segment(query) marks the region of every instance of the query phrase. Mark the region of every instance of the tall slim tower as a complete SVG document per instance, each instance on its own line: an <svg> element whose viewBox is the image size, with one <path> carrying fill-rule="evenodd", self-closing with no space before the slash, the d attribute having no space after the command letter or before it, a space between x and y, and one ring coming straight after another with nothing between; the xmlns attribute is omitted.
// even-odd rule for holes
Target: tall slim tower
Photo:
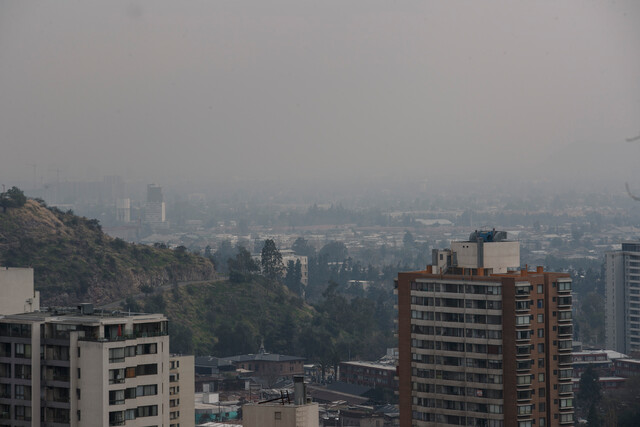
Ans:
<svg viewBox="0 0 640 427"><path fill-rule="evenodd" d="M402 426L479 426L494 427L573 426L572 357L571 278L566 274L544 272L541 266L535 271L519 270L519 244L506 240L506 232L493 231L472 233L468 241L452 242L451 249L433 251L433 264L424 271L399 273L395 291L398 297L399 383L400 422Z"/></svg>
<svg viewBox="0 0 640 427"><path fill-rule="evenodd" d="M635 352L640 352L640 242L622 242L622 250L605 253L605 278L606 294L605 315L606 347L622 353L629 354Z"/></svg>
<svg viewBox="0 0 640 427"><path fill-rule="evenodd" d="M147 187L147 198L145 206L145 222L152 224L161 224L165 222L165 203L163 198L162 187L150 183Z"/></svg>

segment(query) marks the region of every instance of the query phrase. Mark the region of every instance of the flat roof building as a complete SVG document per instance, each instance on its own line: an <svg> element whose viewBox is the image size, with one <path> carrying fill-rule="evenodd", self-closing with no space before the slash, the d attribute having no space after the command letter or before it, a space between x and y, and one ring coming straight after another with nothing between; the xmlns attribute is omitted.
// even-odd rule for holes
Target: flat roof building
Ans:
<svg viewBox="0 0 640 427"><path fill-rule="evenodd" d="M302 376L296 376L294 379L294 399L292 403L284 398L282 400L276 399L271 402L252 403L244 405L242 408L244 427L319 427L319 405L310 401L307 397L306 392L306 387Z"/></svg>
<svg viewBox="0 0 640 427"><path fill-rule="evenodd" d="M640 242L623 242L621 250L608 252L605 255L605 325L606 347L625 354L640 353Z"/></svg>
<svg viewBox="0 0 640 427"><path fill-rule="evenodd" d="M453 242L449 250L433 250L434 264L423 271L399 273L397 278L399 359L398 364L400 421L402 426L480 425L490 427L573 426L572 355L571 279L568 274L544 272L541 266L536 271L520 270L518 243L506 240L506 232L473 232L468 241Z"/></svg>
<svg viewBox="0 0 640 427"><path fill-rule="evenodd" d="M129 426L170 425L169 385L169 340L166 316L159 314L130 314L94 310L91 304L84 304L75 309L51 309L47 311L0 316L0 426Z"/></svg>

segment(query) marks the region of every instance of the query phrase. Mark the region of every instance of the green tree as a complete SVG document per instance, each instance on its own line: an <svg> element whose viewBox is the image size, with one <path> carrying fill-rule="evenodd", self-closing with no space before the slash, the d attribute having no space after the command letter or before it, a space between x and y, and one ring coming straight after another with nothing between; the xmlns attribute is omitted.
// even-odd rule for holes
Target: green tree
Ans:
<svg viewBox="0 0 640 427"><path fill-rule="evenodd" d="M261 262L263 275L269 279L274 280L280 280L284 269L284 267L281 254L277 248L274 241L271 239L266 239L261 254Z"/></svg>
<svg viewBox="0 0 640 427"><path fill-rule="evenodd" d="M24 206L27 200L27 199L23 192L18 188L14 186L5 192L0 193L0 205L3 209L3 214L7 208L18 208Z"/></svg>
<svg viewBox="0 0 640 427"><path fill-rule="evenodd" d="M302 286L301 281L302 277L301 264L300 259L295 262L291 259L287 264L286 271L286 275L284 280L284 284L295 294L301 296L302 292Z"/></svg>
<svg viewBox="0 0 640 427"><path fill-rule="evenodd" d="M178 322L172 322L169 324L170 346L170 350L172 353L185 354L193 354L193 333L190 328Z"/></svg>
<svg viewBox="0 0 640 427"><path fill-rule="evenodd" d="M233 247L229 240L224 240L220 245L213 255L212 258L216 271L224 274L228 273L228 260L236 255L236 252Z"/></svg>
<svg viewBox="0 0 640 427"><path fill-rule="evenodd" d="M227 263L229 271L229 277L230 281L237 283L247 280L252 273L259 271L259 266L253 259L248 250L242 246L237 246L237 255L233 258L229 258Z"/></svg>
<svg viewBox="0 0 640 427"><path fill-rule="evenodd" d="M322 247L319 253L319 257L326 257L328 262L339 262L345 260L348 256L348 251L346 245L342 242L333 241L329 243Z"/></svg>
<svg viewBox="0 0 640 427"><path fill-rule="evenodd" d="M602 396L601 391L601 387L599 381L599 377L596 371L590 366L589 366L582 375L579 382L579 390L577 396L579 406L585 410L591 412L591 408L597 405L600 401Z"/></svg>
<svg viewBox="0 0 640 427"><path fill-rule="evenodd" d="M316 251L308 242L307 240L302 237L298 237L294 242L292 246L292 250L298 255L310 257L315 256Z"/></svg>

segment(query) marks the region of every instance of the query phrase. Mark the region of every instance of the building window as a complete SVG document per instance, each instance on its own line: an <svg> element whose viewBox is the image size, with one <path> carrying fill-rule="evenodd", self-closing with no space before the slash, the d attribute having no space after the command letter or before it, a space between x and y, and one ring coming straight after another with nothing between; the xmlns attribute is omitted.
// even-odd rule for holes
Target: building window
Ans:
<svg viewBox="0 0 640 427"><path fill-rule="evenodd" d="M543 373L539 373L538 376L538 382L542 382L541 383L545 381L545 374Z"/></svg>
<svg viewBox="0 0 640 427"><path fill-rule="evenodd" d="M135 409L127 409L125 412L125 419L128 420L133 420L136 418L136 414L137 410Z"/></svg>
<svg viewBox="0 0 640 427"><path fill-rule="evenodd" d="M109 363L115 363L124 362L125 360L125 349L124 347L120 347L118 348L113 348L109 349Z"/></svg>
<svg viewBox="0 0 640 427"><path fill-rule="evenodd" d="M109 405L115 405L124 404L125 402L125 391L124 389L122 390L113 390L109 391Z"/></svg>
<svg viewBox="0 0 640 427"><path fill-rule="evenodd" d="M157 405L149 405L147 406L141 406L137 408L137 417L143 417L154 416L158 415L158 410Z"/></svg>
<svg viewBox="0 0 640 427"><path fill-rule="evenodd" d="M31 421L31 407L29 406L15 406L15 419L18 420Z"/></svg>
<svg viewBox="0 0 640 427"><path fill-rule="evenodd" d="M541 397L545 397L545 389L546 388L543 387L539 388L538 392L538 396Z"/></svg>
<svg viewBox="0 0 640 427"><path fill-rule="evenodd" d="M15 345L15 357L18 358L30 358L31 356L31 345L29 344L17 343Z"/></svg>
<svg viewBox="0 0 640 427"><path fill-rule="evenodd" d="M544 330L543 328L539 328L537 334L539 338L543 338L544 336Z"/></svg>
<svg viewBox="0 0 640 427"><path fill-rule="evenodd" d="M545 359L543 358L539 358L538 361L538 367L540 368L544 368L545 364Z"/></svg>
<svg viewBox="0 0 640 427"><path fill-rule="evenodd" d="M544 343L539 343L538 346L538 353L544 353Z"/></svg>
<svg viewBox="0 0 640 427"><path fill-rule="evenodd" d="M542 284L538 284L537 287L537 292L538 294L542 294L543 292L543 286Z"/></svg>
<svg viewBox="0 0 640 427"><path fill-rule="evenodd" d="M135 378L136 376L136 367L127 367L125 373L125 377L128 378Z"/></svg>
<svg viewBox="0 0 640 427"><path fill-rule="evenodd" d="M31 391L31 387L29 386L19 385L15 385L15 394L14 398L20 400L32 400L30 399Z"/></svg>
<svg viewBox="0 0 640 427"><path fill-rule="evenodd" d="M31 379L32 371L31 365L16 364L14 367L15 371L14 372L14 377L20 379Z"/></svg>
<svg viewBox="0 0 640 427"><path fill-rule="evenodd" d="M275 412L274 415L274 419L277 420L281 420L282 418L282 413L280 412Z"/></svg>
<svg viewBox="0 0 640 427"><path fill-rule="evenodd" d="M544 314L539 314L538 313L537 318L538 323L544 323Z"/></svg>

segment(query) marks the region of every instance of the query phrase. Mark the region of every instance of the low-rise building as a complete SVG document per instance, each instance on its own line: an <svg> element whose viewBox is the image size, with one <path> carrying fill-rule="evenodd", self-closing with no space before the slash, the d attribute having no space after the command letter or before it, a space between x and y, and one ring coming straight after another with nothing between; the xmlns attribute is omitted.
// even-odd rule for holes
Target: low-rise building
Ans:
<svg viewBox="0 0 640 427"><path fill-rule="evenodd" d="M302 376L296 376L294 379L294 399L293 404L283 398L281 401L263 402L257 404L253 403L246 404L242 408L244 427L319 427L319 408L318 404L307 400L305 383Z"/></svg>
<svg viewBox="0 0 640 427"><path fill-rule="evenodd" d="M373 388L385 388L392 391L397 390L397 381L395 380L396 372L396 367L392 365L388 365L374 362L356 361L349 361L339 363L339 380L346 383L367 386Z"/></svg>

